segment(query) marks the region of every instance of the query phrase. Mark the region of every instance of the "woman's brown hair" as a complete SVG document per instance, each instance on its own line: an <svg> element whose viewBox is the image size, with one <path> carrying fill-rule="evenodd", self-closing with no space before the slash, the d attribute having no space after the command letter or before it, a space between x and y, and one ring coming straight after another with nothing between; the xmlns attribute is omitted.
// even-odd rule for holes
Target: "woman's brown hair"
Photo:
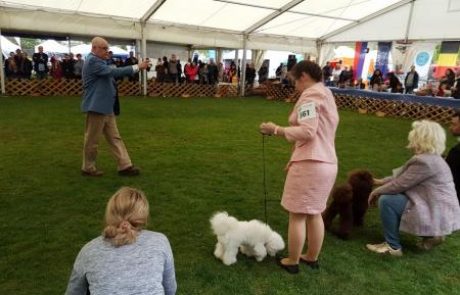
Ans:
<svg viewBox="0 0 460 295"><path fill-rule="evenodd" d="M314 62L304 60L298 63L291 69L290 73L292 77L296 80L300 79L303 73L308 74L311 78L317 82L323 81L322 80L322 71L318 64Z"/></svg>

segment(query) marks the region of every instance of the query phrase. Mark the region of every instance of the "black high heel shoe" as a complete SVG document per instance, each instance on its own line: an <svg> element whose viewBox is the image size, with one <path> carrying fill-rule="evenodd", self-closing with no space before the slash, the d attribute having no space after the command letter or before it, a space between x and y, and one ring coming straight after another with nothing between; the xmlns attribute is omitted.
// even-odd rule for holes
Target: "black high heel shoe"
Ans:
<svg viewBox="0 0 460 295"><path fill-rule="evenodd" d="M291 274L295 274L299 273L299 264L290 265L286 265L281 262L282 259L286 257L277 257L277 263L278 265L289 273Z"/></svg>
<svg viewBox="0 0 460 295"><path fill-rule="evenodd" d="M320 268L319 263L319 261L318 260L314 261L309 261L302 258L298 259L303 263L304 263L310 267L312 269L316 270Z"/></svg>

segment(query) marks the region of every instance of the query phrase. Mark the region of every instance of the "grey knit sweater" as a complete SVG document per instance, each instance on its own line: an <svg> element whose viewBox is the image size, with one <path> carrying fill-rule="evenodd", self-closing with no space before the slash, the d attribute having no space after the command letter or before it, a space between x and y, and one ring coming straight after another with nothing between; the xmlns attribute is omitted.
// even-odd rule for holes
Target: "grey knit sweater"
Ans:
<svg viewBox="0 0 460 295"><path fill-rule="evenodd" d="M118 247L114 247L101 236L89 242L82 248L76 259L65 295L86 295L88 291L92 295L126 295L133 294L140 295L175 294L177 288L172 251L168 240L164 234L143 230L139 234L135 243Z"/></svg>

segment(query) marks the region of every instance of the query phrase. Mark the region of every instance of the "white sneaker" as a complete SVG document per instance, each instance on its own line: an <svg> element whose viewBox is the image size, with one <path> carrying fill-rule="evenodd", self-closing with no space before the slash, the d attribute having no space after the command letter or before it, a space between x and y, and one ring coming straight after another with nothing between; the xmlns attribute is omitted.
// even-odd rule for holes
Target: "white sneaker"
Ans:
<svg viewBox="0 0 460 295"><path fill-rule="evenodd" d="M386 242L384 242L380 244L367 244L366 246L370 251L381 254L389 254L393 256L402 256L403 254L402 250L400 249L394 250L396 249L391 248L391 246Z"/></svg>

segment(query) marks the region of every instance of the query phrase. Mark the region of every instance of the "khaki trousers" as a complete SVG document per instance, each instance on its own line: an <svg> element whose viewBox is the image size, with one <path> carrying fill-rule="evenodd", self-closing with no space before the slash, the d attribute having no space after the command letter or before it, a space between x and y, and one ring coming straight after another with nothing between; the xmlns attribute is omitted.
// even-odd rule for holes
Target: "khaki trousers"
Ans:
<svg viewBox="0 0 460 295"><path fill-rule="evenodd" d="M114 114L106 115L92 112L88 112L86 118L86 124L84 145L82 170L89 172L96 171L96 159L98 152L98 146L99 140L102 134L104 135L109 145L111 151L117 162L118 171L123 170L133 165L128 153L119 133L116 122L116 118Z"/></svg>

